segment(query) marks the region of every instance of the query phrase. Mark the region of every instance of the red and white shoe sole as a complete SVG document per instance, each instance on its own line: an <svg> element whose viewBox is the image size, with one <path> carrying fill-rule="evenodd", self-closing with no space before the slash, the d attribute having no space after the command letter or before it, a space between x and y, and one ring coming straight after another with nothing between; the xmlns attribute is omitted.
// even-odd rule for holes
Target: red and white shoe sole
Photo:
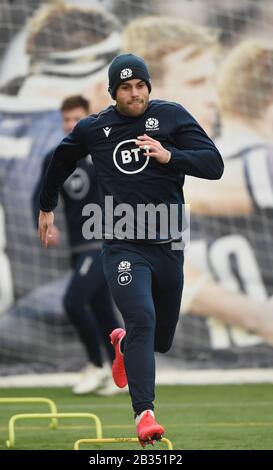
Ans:
<svg viewBox="0 0 273 470"><path fill-rule="evenodd" d="M145 440L142 439L138 436L139 441L142 447L145 447L150 444L154 446L154 445L156 441L160 441L162 439L163 435L156 433L149 438Z"/></svg>

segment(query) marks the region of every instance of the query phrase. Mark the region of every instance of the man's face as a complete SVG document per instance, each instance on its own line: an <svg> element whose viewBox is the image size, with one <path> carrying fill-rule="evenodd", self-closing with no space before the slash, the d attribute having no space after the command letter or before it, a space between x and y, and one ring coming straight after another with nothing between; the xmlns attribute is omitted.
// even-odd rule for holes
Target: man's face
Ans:
<svg viewBox="0 0 273 470"><path fill-rule="evenodd" d="M120 84L116 92L116 100L117 106L120 112L125 115L136 117L142 115L148 107L149 99L149 91L146 82L142 80L138 79L133 79L124 82Z"/></svg>
<svg viewBox="0 0 273 470"><path fill-rule="evenodd" d="M183 105L196 119L208 134L212 134L214 124L216 120L217 104L217 99L215 82L216 74L215 54L212 48L198 55L194 55L194 49L190 47L171 53L163 59L164 63L165 77L164 75L162 85L158 87L157 92L159 98L177 102Z"/></svg>
<svg viewBox="0 0 273 470"><path fill-rule="evenodd" d="M79 120L87 116L88 114L86 110L82 107L77 107L70 110L66 110L62 112L62 122L64 133L67 134L71 132L76 124L77 124Z"/></svg>

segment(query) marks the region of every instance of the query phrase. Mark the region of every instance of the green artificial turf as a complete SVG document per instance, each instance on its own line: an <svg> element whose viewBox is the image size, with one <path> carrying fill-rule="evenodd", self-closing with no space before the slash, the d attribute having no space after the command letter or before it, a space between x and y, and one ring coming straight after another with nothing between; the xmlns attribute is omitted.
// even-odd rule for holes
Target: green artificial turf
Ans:
<svg viewBox="0 0 273 470"><path fill-rule="evenodd" d="M221 449L225 450L246 449L273 449L273 384L258 384L252 385L167 386L158 386L156 390L156 418L166 429L165 437L171 440L175 450ZM135 437L135 428L129 395L122 394L107 398L99 397L94 394L83 396L74 396L69 388L14 388L12 389L0 389L0 397L16 397L33 396L48 397L55 401L59 412L88 412L97 414L101 419L103 427L103 437ZM21 420L16 426L16 449L28 450L49 449L73 449L74 440L95 437L95 427L91 421L85 419L67 420L59 420L58 430L51 430L47 420ZM6 449L5 443L8 436L8 421L13 414L49 412L47 405L15 404L0 404L0 450ZM85 449L130 449L135 450L140 448L138 443L121 443L81 447ZM166 449L163 444L157 443L154 449Z"/></svg>

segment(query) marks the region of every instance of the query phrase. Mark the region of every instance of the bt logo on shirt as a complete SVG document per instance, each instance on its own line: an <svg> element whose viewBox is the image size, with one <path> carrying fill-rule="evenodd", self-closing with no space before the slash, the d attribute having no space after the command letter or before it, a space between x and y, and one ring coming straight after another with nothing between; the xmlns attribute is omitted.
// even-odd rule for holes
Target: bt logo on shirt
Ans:
<svg viewBox="0 0 273 470"><path fill-rule="evenodd" d="M145 157L143 154L143 150L138 147L135 142L135 139L129 139L131 140L126 140L119 143L114 150L113 155L113 160L115 165L120 172L127 174L135 174L143 171L148 164L150 157Z"/></svg>

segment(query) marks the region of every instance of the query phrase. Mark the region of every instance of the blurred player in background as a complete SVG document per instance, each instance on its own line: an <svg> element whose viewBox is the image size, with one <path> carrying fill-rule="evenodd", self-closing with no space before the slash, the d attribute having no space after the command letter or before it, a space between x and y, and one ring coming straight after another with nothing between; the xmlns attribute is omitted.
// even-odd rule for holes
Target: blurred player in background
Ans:
<svg viewBox="0 0 273 470"><path fill-rule="evenodd" d="M273 204L273 49L271 45L258 40L248 40L241 43L230 52L219 71L218 87L222 129L221 136L217 142L226 163L226 170L220 186L216 181L210 187L203 180L198 188L188 181L185 192L191 204L191 213L198 224L200 234L206 241L201 250L191 253L190 258L195 265L196 271L192 271L192 279L188 277L189 282L194 279L197 287L187 308L190 312L224 321L227 325L240 327L259 336L234 329L222 331L223 346L229 346L228 335L235 346L244 347L247 351L247 346L258 345L262 355L263 349L261 344L264 340L273 346L273 280L272 269L273 263L272 226Z"/></svg>
<svg viewBox="0 0 273 470"><path fill-rule="evenodd" d="M101 349L101 341L104 346L111 365L114 358L113 350L109 342L109 335L114 328L119 327L115 315L113 305L103 272L102 261L100 254L102 243L96 240L86 240L82 234L82 225L84 221L82 210L86 203L99 203L99 188L91 157L88 155L79 162L75 171L64 184L61 193L64 204L64 209L72 259L73 275L64 298L64 305L66 313L76 328L87 353L89 363L83 371L81 379L73 388L74 393L81 394L97 391L102 395L118 393L121 389L113 386L110 366L103 363L103 355ZM86 117L89 113L89 102L78 94L66 98L61 105L61 110L64 135L69 134L80 119ZM45 157L41 174L33 195L33 202L36 226L38 222L39 208L39 196L44 175L53 154L53 150ZM59 231L55 224L52 229L52 236L48 244L55 246L59 244Z"/></svg>
<svg viewBox="0 0 273 470"><path fill-rule="evenodd" d="M131 52L143 57L149 66L153 80L152 97L166 99L182 104L194 116L210 136L214 135L217 115L216 92L216 63L218 46L216 34L195 24L178 19L159 16L149 16L133 20L124 28L122 40L122 48L124 52Z"/></svg>

